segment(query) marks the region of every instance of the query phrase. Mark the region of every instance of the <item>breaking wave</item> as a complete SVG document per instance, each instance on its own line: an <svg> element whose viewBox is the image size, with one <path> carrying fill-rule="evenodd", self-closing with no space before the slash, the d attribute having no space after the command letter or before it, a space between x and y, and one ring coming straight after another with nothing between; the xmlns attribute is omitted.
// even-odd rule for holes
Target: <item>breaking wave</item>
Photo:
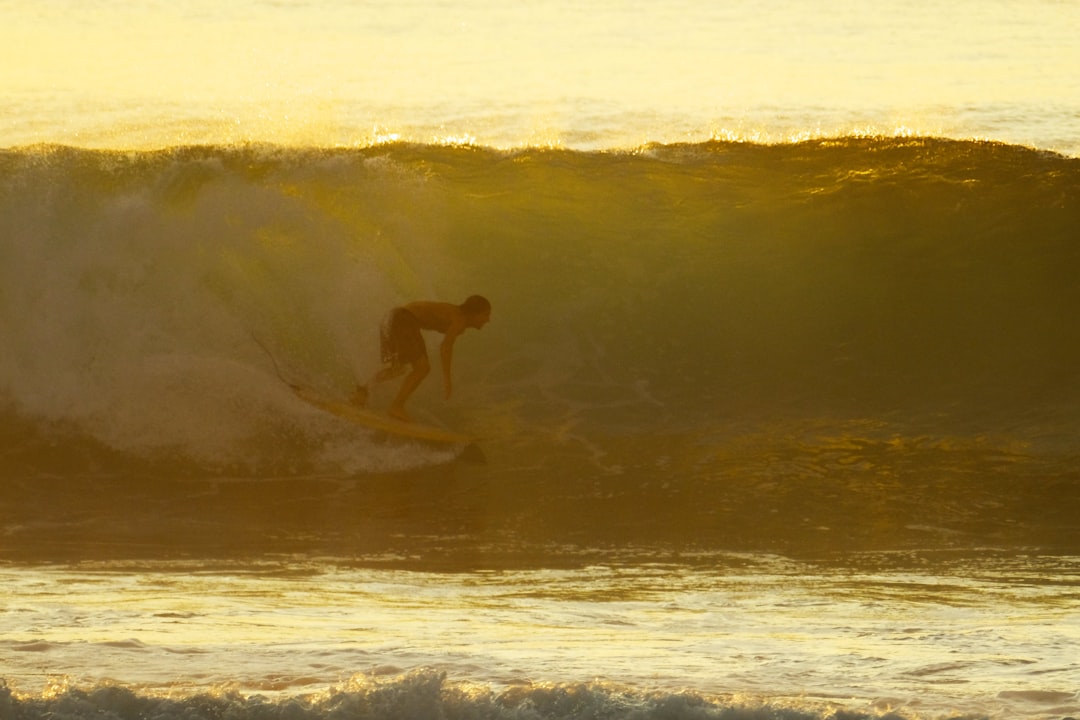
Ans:
<svg viewBox="0 0 1080 720"><path fill-rule="evenodd" d="M1080 161L1015 146L939 139L850 137L777 145L720 142L646 147L633 152L499 151L469 146L394 144L360 148L180 147L154 152L93 151L51 146L7 150L0 154L0 427L18 467L98 467L261 476L319 472L369 473L446 463L453 451L380 443L296 400L251 337L260 337L289 372L329 394L345 395L377 366L377 325L390 306L421 297L457 301L474 292L490 296L495 308L491 325L458 341L456 399L447 405L431 380L412 401L420 414L501 443L522 464L571 454L603 472L626 470L647 455L652 466L689 444L727 455L747 435L804 449L824 436L839 444L1075 457L1080 419L1080 283Z"/></svg>

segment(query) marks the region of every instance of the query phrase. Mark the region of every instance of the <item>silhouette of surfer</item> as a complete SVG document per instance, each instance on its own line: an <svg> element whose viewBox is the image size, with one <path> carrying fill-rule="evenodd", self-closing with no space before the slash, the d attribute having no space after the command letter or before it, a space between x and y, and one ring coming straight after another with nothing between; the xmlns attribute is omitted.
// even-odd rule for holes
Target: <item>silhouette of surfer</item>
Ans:
<svg viewBox="0 0 1080 720"><path fill-rule="evenodd" d="M443 302L419 301L393 308L388 314L381 327L380 340L382 367L366 384L358 385L352 399L355 404L366 407L372 386L399 377L411 368L386 414L406 422L412 421L405 409L406 402L429 374L430 366L426 344L421 331L430 330L444 334L440 347L440 356L446 399L452 395L452 379L451 370L454 342L468 328L480 329L490 320L491 308L490 302L482 296L472 295L459 305Z"/></svg>

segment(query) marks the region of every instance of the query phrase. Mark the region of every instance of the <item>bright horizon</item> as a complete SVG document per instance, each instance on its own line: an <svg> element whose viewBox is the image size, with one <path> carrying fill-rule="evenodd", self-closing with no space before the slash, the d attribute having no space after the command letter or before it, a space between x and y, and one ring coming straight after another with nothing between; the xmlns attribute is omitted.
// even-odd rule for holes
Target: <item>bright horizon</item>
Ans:
<svg viewBox="0 0 1080 720"><path fill-rule="evenodd" d="M201 142L265 141L292 144L351 145L390 139L473 142L498 146L529 144L604 147L722 138L781 141L817 135L915 133L999 140L1074 152L1080 92L1073 78L1080 56L1072 31L1080 24L1080 8L1060 3L955 3L945 7L920 0L871 9L858 2L833 2L828 10L810 11L793 2L715 4L698 2L580 7L570 2L526 2L510 7L484 0L458 3L355 4L334 2L289 6L250 0L225 6L205 0L191 0L149 8L116 1L100 6L60 2L0 4L0 60L7 97L0 147L52 142L95 147L144 147Z"/></svg>

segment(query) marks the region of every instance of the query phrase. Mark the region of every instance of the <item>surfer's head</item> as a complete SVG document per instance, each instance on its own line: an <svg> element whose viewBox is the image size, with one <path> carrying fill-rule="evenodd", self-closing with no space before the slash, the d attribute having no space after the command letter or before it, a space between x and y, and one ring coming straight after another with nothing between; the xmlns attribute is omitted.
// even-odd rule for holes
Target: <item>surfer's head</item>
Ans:
<svg viewBox="0 0 1080 720"><path fill-rule="evenodd" d="M474 295L469 297L459 306L466 317L467 326L478 329L482 328L490 319L491 309L491 304L484 296Z"/></svg>

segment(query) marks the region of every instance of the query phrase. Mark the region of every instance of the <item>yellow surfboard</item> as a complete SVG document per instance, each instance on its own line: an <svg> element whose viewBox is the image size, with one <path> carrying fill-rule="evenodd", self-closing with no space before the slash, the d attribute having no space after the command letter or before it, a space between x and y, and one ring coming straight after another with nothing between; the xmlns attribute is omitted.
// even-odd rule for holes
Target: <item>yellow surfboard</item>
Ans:
<svg viewBox="0 0 1080 720"><path fill-rule="evenodd" d="M445 444L469 444L475 442L477 438L438 427L414 422L405 422L347 403L326 398L310 388L290 383L290 386L299 398L311 405L345 420L373 430L383 431L397 436Z"/></svg>

